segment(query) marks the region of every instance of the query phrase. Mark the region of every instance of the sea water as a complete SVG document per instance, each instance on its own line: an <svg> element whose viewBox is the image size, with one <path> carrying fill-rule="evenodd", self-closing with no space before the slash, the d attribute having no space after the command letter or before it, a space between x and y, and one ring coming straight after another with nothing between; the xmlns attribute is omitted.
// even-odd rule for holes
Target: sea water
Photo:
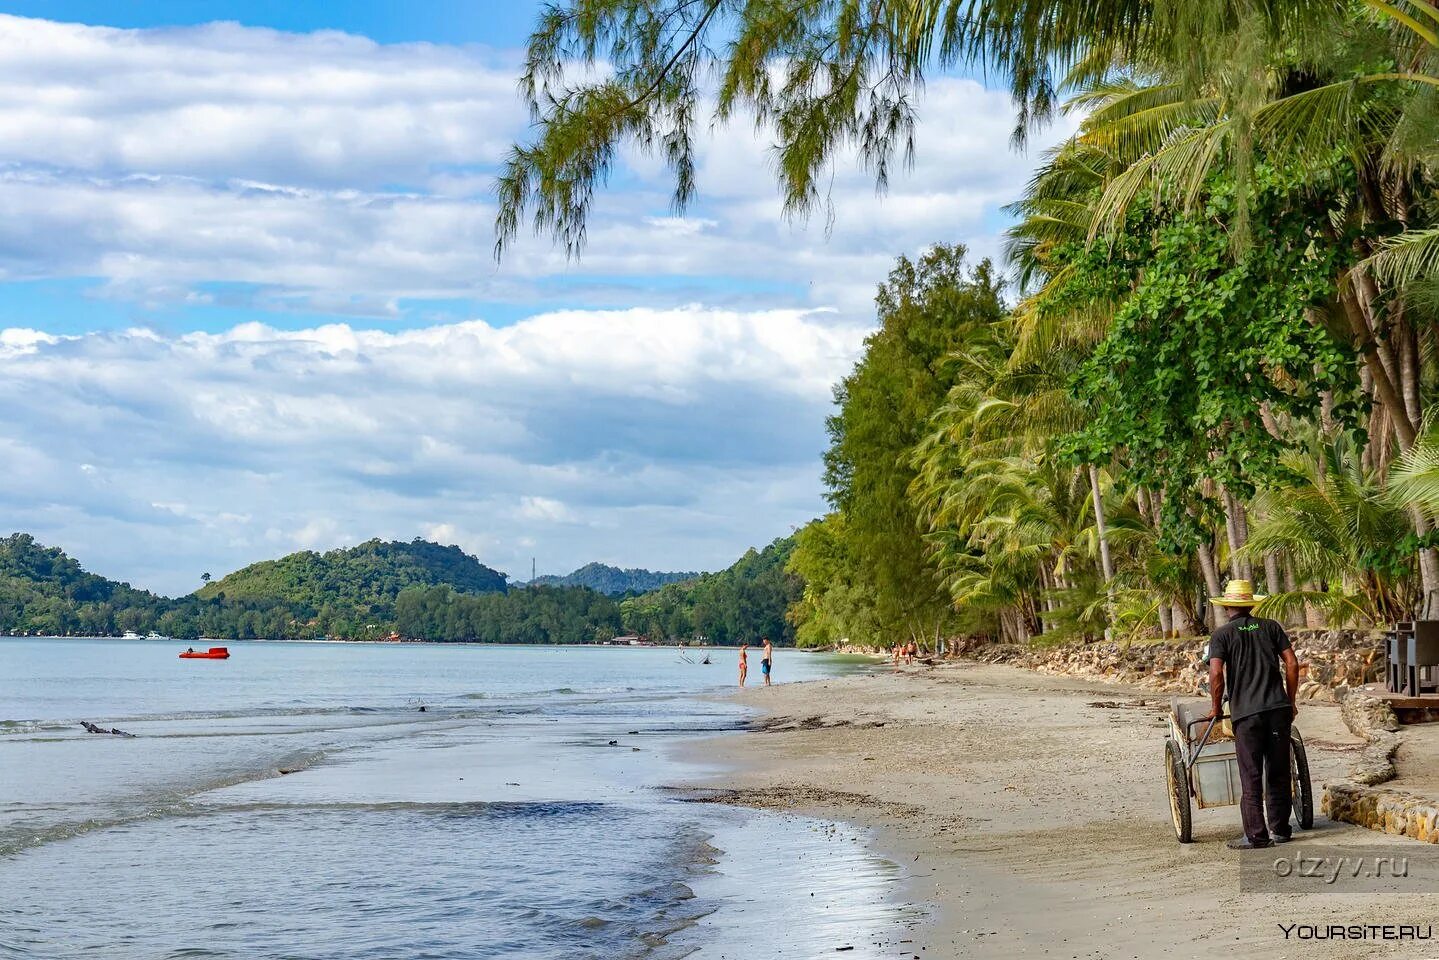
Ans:
<svg viewBox="0 0 1439 960"><path fill-rule="evenodd" d="M732 685L736 652L693 650L459 645L231 643L229 661L180 660L176 642L0 638L0 958L464 958L783 957L876 956L885 928L901 918L889 897L895 869L867 851L862 836L813 821L691 802L667 787L704 771L676 760L676 741L737 728L746 716L738 706L702 696ZM776 680L812 679L858 669L851 659L779 651ZM85 733L81 720L124 730L133 738Z"/></svg>

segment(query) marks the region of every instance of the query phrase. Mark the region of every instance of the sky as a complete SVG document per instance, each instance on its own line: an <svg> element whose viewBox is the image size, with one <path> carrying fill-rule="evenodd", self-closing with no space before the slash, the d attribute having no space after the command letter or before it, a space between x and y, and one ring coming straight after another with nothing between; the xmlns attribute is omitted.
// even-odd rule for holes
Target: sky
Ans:
<svg viewBox="0 0 1439 960"><path fill-rule="evenodd" d="M499 264L493 257L493 177L506 148L529 129L515 79L535 4L456 2L77 2L10 2L0 20L0 404L0 511L6 526L65 549L93 571L173 595L196 589L201 577L299 549L331 550L374 537L452 542L512 577L565 572L590 561L660 569L717 569L824 512L820 462L833 384L850 370L874 321L872 296L897 257L939 242L964 242L976 256L998 256L1005 216L1043 148L1065 131L1044 132L1023 155L1007 145L1014 113L1006 95L963 75L933 78L919 101L918 160L880 195L860 168L842 164L832 174L833 217L787 221L773 181L770 138L745 123L704 134L698 148L699 201L677 216L660 162L628 149L593 211L584 256L574 261L542 237L524 236Z"/></svg>

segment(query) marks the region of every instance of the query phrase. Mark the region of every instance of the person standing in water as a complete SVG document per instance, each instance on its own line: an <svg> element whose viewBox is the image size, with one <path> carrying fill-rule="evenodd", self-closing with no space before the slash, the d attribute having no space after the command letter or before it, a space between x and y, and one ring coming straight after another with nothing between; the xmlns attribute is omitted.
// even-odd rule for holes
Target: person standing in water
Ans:
<svg viewBox="0 0 1439 960"><path fill-rule="evenodd" d="M743 688L745 686L747 674L747 657L748 643L741 645L739 652L739 660L738 664L739 676L739 687Z"/></svg>
<svg viewBox="0 0 1439 960"><path fill-rule="evenodd" d="M771 641L767 638L762 638L763 642L763 658L761 663L764 685L767 686L771 685L771 677L773 657L773 649Z"/></svg>

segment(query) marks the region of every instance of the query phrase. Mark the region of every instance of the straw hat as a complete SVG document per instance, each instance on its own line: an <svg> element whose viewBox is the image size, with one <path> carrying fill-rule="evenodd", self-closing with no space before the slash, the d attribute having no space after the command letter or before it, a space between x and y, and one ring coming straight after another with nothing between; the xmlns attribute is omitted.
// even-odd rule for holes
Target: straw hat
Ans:
<svg viewBox="0 0 1439 960"><path fill-rule="evenodd" d="M1228 581L1223 596L1210 598L1210 602L1218 606L1231 607L1247 607L1252 606L1266 599L1266 595L1254 595L1252 582L1248 580L1237 579Z"/></svg>

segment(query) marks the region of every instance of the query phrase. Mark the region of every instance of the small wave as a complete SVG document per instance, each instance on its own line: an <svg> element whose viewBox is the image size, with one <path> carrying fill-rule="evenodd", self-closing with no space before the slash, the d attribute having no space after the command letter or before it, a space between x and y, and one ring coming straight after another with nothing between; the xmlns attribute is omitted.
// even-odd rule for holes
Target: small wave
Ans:
<svg viewBox="0 0 1439 960"><path fill-rule="evenodd" d="M0 833L0 860L50 843L67 840L101 830L175 816L193 815L198 809L192 804L195 798L209 792L245 783L298 773L315 765L326 755L324 750L283 757L273 764L228 771L196 782L169 789L159 793L114 804L117 809L110 813L38 827L15 826Z"/></svg>
<svg viewBox="0 0 1439 960"><path fill-rule="evenodd" d="M60 731L67 729L74 724L50 720L2 720L0 724L0 736L17 736L30 735L38 733Z"/></svg>

